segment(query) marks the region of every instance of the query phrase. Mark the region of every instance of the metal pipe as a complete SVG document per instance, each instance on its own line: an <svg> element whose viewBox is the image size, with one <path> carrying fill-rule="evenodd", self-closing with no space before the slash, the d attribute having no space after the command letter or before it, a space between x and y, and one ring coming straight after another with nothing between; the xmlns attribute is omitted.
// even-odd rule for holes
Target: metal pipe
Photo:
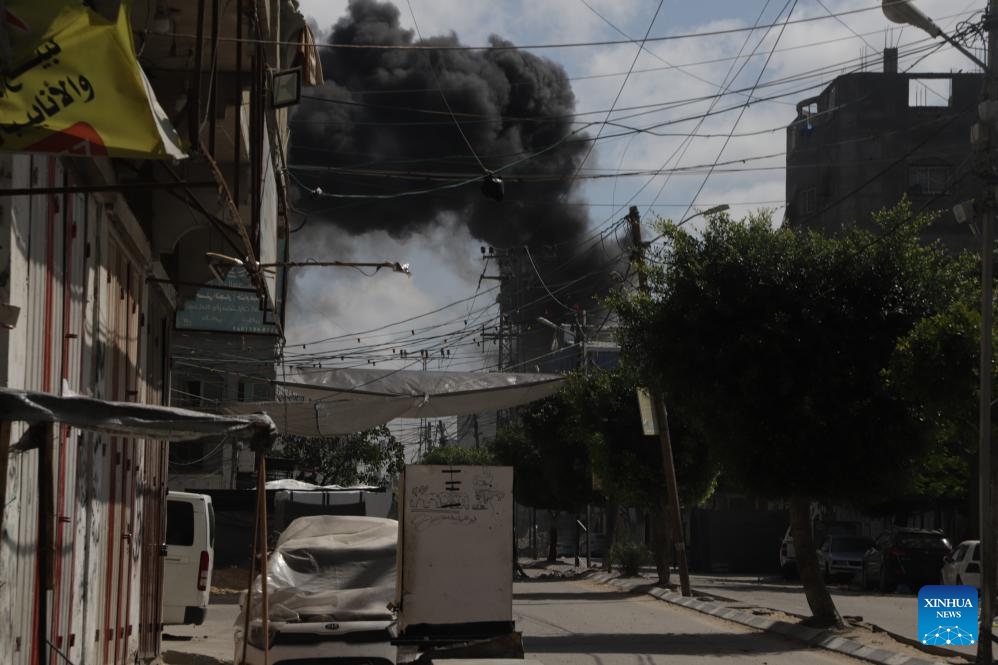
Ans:
<svg viewBox="0 0 998 665"><path fill-rule="evenodd" d="M233 158L234 171L233 186L233 196L238 206L240 197L241 159L242 147L242 102L243 96L242 65L243 51L242 47L243 27L243 0L237 0L236 11L236 39L235 90L235 105L234 122L235 126L233 136L234 151Z"/></svg>
<svg viewBox="0 0 998 665"><path fill-rule="evenodd" d="M190 104L188 109L189 139L192 147L200 146L200 101L202 88L204 23L205 15L205 0L198 0L195 54L195 78L189 98Z"/></svg>
<svg viewBox="0 0 998 665"><path fill-rule="evenodd" d="M220 14L219 0L212 0L211 35L211 70L208 109L208 144L213 152L215 147L217 100L219 86L218 82L219 76L219 53L218 55Z"/></svg>
<svg viewBox="0 0 998 665"><path fill-rule="evenodd" d="M86 193L119 192L137 190L148 190L180 188L184 189L195 188L209 188L218 186L215 181L196 181L192 182L138 182L88 186L84 185L70 186L15 188L0 189L0 197L11 196L29 196Z"/></svg>
<svg viewBox="0 0 998 665"><path fill-rule="evenodd" d="M982 556L982 584L978 653L978 662L991 663L992 655L991 638L991 618L993 614L992 599L995 582L991 495L991 412L993 288L993 212L989 211L984 214L982 222L982 275L979 406L979 510Z"/></svg>

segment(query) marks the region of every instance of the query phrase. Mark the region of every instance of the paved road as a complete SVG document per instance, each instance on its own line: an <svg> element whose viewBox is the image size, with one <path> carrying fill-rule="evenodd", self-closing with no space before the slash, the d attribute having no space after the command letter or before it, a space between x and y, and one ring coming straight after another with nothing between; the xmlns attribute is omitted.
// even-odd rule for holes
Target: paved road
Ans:
<svg viewBox="0 0 998 665"><path fill-rule="evenodd" d="M644 594L621 593L612 587L581 581L533 581L514 584L514 612L517 628L522 631L528 656L546 665L673 665L702 661L738 665L858 665L859 661L834 654L669 605ZM232 661L232 626L237 613L236 605L215 603L210 607L207 622L203 626L171 627L165 632L184 639L164 639L162 660L169 665L221 665Z"/></svg>
<svg viewBox="0 0 998 665"><path fill-rule="evenodd" d="M548 665L667 665L696 662L755 665L851 665L861 661L816 649L669 605L647 595L622 593L612 588L583 581L535 581L515 584L514 612L517 628L523 632L527 656Z"/></svg>
<svg viewBox="0 0 998 665"><path fill-rule="evenodd" d="M233 649L233 627L238 612L237 595L218 596L213 595L205 623L200 626L169 626L165 628L161 651L165 665L219 665L232 663Z"/></svg>

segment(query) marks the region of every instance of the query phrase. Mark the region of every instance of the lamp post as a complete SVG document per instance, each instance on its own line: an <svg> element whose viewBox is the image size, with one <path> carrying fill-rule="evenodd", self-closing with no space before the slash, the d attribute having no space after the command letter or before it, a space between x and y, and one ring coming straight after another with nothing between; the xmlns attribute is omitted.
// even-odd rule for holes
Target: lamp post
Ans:
<svg viewBox="0 0 998 665"><path fill-rule="evenodd" d="M576 321L576 331L573 345L580 345L582 364L584 374L588 375L588 360L586 311L582 310L581 323L577 314L575 317ZM585 532L586 542L585 552L587 569L591 568L591 527L592 519L591 502L587 500L586 511L586 522L582 528ZM544 317L539 316L535 319L540 324L552 329L559 333L566 332L563 327ZM578 566L578 536L576 542L576 566ZM577 518L576 522L577 526L582 526ZM558 344L557 336L554 344Z"/></svg>
<svg viewBox="0 0 998 665"><path fill-rule="evenodd" d="M709 208L689 215L680 221L677 225L680 226L693 219L702 216L707 217L711 215L726 211L730 209L729 204L720 204ZM645 246L650 245L664 236L664 234L660 234L651 240L644 243ZM631 215L635 214L636 207L631 207Z"/></svg>
<svg viewBox="0 0 998 665"><path fill-rule="evenodd" d="M691 596L685 541L671 438L668 422L668 415L664 397L653 385L649 389L659 436L669 507L669 514L677 563L679 570L681 594L687 597ZM630 225L632 242L634 248L633 261L638 267L639 289L644 293L648 293L649 289L642 267L644 262L644 252L652 243L661 238L664 233L647 242L642 241L640 217L637 206L631 206L627 218ZM689 215L680 221L679 226L699 216L715 214L729 209L729 205L723 204Z"/></svg>
<svg viewBox="0 0 998 665"><path fill-rule="evenodd" d="M994 121L991 108L998 97L998 79L996 75L998 32L993 29L998 10L998 0L989 0L984 25L987 32L987 63L983 62L942 30L928 17L923 14L908 0L882 0L883 13L889 20L919 28L933 37L941 37L983 69L985 73L984 102L978 107L982 122L975 126L972 139L983 158L980 163L985 167L986 186L982 194L981 273L981 318L979 384L979 455L978 460L979 526L982 568L977 663L990 665L992 661L992 627L996 569L993 515L991 496L992 463L991 456L991 439L993 280L994 169L990 153L989 139Z"/></svg>

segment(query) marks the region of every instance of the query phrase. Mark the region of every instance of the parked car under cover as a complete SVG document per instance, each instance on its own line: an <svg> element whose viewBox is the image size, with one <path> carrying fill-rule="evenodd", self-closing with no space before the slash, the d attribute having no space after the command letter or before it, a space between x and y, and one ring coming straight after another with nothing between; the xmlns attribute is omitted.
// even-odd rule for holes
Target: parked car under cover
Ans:
<svg viewBox="0 0 998 665"><path fill-rule="evenodd" d="M940 531L897 527L884 532L876 539L874 547L865 553L863 560L861 577L863 588L878 587L882 592L892 592L898 584L906 584L913 592L927 584L938 584L944 559L951 551L950 543Z"/></svg>
<svg viewBox="0 0 998 665"><path fill-rule="evenodd" d="M960 543L950 556L946 557L941 570L942 584L947 585L968 585L981 589L980 540L968 540Z"/></svg>
<svg viewBox="0 0 998 665"><path fill-rule="evenodd" d="M818 560L821 573L829 580L836 577L851 579L862 570L864 554L875 545L872 539L864 536L846 535L830 535L825 538L818 551Z"/></svg>
<svg viewBox="0 0 998 665"><path fill-rule="evenodd" d="M395 614L387 607L394 600L396 575L397 520L373 517L324 515L298 518L284 531L268 561L268 585L269 631L264 636L260 616L261 582L258 576L249 603L244 592L234 631L234 663L243 663L243 631L247 607L251 609L245 660L246 665L261 665L264 661L264 639L269 643L269 664L298 663L393 665L397 662L397 648L391 643Z"/></svg>

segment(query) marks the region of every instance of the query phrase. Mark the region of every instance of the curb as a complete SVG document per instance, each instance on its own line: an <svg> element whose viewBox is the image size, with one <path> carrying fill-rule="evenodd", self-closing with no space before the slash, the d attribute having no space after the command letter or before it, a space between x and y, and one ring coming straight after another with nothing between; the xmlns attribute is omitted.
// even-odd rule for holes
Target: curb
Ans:
<svg viewBox="0 0 998 665"><path fill-rule="evenodd" d="M646 593L666 602L756 629L775 633L806 644L882 665L947 665L947 662L904 655L877 648L870 647L828 631L771 619L740 610L728 608L711 601L693 597L685 597L678 593L659 587L648 589ZM632 583L608 573L584 573L579 577L603 584L609 584L630 591L647 584L636 581Z"/></svg>

